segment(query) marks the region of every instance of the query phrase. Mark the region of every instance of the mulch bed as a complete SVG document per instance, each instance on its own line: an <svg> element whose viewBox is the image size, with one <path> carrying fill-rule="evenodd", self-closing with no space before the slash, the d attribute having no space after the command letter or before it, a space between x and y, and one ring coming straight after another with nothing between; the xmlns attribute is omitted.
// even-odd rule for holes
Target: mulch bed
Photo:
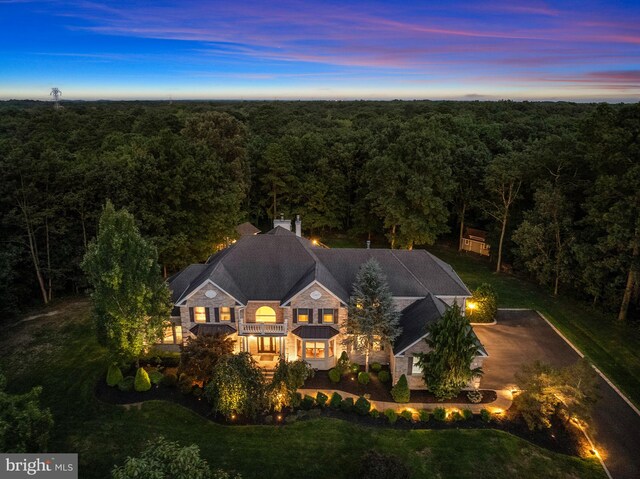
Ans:
<svg viewBox="0 0 640 479"><path fill-rule="evenodd" d="M370 373L370 384L364 385L359 383L355 374L350 374L343 377L339 383L334 383L329 380L328 371L317 371L314 377L305 382L304 388L325 390L330 389L336 389L360 396L366 394L370 394L370 399L374 400L392 402L394 401L391 395L391 386L390 382L385 384L380 381L375 373ZM471 404L464 391L453 398L449 399L445 402L439 400L429 392L425 390L412 390L410 402L417 402L429 404L441 403L444 407L448 403ZM480 404L485 404L493 402L497 399L497 395L495 391L491 390L480 390L483 394L483 398Z"/></svg>
<svg viewBox="0 0 640 479"><path fill-rule="evenodd" d="M265 415L253 421L242 417L237 417L231 420L212 414L210 404L203 398L197 398L192 394L184 395L177 387L153 386L148 392L122 391L115 387L109 387L104 380L99 380L94 391L96 397L103 402L116 405L125 405L154 400L164 400L179 404L193 411L205 419L221 424L229 425L272 424L280 426L292 422L288 416L296 416L295 420L305 420L320 416L339 419L365 426L410 430L429 429L437 430L448 429L496 429L511 433L541 447L557 452L577 456L579 451L584 449L583 437L576 427L570 426L570 430L556 420L550 430L530 431L522 419L511 410L498 417L494 417L490 423L483 422L477 414L471 419L457 422L447 421L438 421L431 417L428 422L414 422L399 418L395 424L390 424L384 416L377 418L359 415L354 412L346 412L328 407L319 411L315 407L315 413L285 410L278 414L281 420L274 420L275 414Z"/></svg>

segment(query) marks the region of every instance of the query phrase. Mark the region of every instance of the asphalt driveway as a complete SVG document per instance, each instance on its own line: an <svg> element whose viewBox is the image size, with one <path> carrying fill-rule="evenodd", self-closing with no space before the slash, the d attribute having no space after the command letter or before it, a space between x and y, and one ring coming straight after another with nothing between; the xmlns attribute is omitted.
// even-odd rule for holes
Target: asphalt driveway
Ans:
<svg viewBox="0 0 640 479"><path fill-rule="evenodd" d="M565 366L579 360L579 356L535 311L499 311L497 324L491 325L474 326L474 330L484 345L489 355L483 366L485 372L481 387L493 389L506 389L515 384L515 374L521 365L538 359L556 366ZM614 479L640 479L640 416L601 378L599 378L601 398L597 404L593 416L595 442L604 453L606 465Z"/></svg>

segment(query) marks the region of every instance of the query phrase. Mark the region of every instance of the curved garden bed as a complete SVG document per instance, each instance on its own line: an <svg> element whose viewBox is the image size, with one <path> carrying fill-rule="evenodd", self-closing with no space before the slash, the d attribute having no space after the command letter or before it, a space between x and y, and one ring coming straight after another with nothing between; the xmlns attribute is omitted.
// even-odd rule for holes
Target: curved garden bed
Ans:
<svg viewBox="0 0 640 479"><path fill-rule="evenodd" d="M359 415L353 409L348 411L341 408L312 406L307 409L292 410L287 408L280 412L275 412L261 415L254 420L242 417L226 418L212 413L211 408L205 398L183 393L175 386L155 385L147 392L123 391L115 387L109 387L102 378L95 387L95 394L98 399L109 404L120 405L132 404L155 400L162 400L178 404L193 411L205 419L221 424L232 425L262 424L281 427L296 422L321 417L335 418L366 426L408 430L431 429L435 430L452 429L498 429L515 435L552 451L579 457L581 452L587 448L584 438L576 427L555 421L550 429L539 431L530 431L524 422L514 411L510 410L498 416L492 414L488 420L476 414L467 419L453 420L438 420L430 413L427 421L421 420L414 414L411 420L404 418L400 415L394 423L390 423L384 413L375 418L371 415ZM402 405L398 403L398 409L402 410Z"/></svg>

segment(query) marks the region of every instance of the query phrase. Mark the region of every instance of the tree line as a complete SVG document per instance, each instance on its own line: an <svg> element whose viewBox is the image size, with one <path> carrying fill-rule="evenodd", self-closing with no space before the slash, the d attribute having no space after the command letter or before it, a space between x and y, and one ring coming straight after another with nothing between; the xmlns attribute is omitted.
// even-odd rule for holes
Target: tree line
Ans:
<svg viewBox="0 0 640 479"><path fill-rule="evenodd" d="M274 215L302 215L305 232L315 235L346 233L360 242L370 238L375 245L396 248L417 248L447 237L457 243L466 225L488 229L493 264L498 273L508 266L529 275L554 294L569 293L593 303L619 317L638 316L640 309L640 105L554 103L393 101L389 102L96 102L65 103L60 111L39 102L6 102L0 106L0 242L0 308L8 315L38 298L44 303L61 294L83 291L87 285L79 264L96 232L98 218L109 198L117 208L126 207L134 216L142 233L155 244L165 276L190 263L201 261L235 235L234 226L247 219L266 229Z"/></svg>

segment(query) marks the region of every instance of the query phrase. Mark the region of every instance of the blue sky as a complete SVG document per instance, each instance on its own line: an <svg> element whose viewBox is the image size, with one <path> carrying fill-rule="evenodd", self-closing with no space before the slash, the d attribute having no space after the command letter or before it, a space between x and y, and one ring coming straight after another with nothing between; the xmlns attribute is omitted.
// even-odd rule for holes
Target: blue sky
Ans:
<svg viewBox="0 0 640 479"><path fill-rule="evenodd" d="M62 89L64 99L202 99L206 98L253 99L391 99L396 98L509 99L601 101L640 101L640 2L593 2L589 0L570 2L469 1L335 2L194 1L79 1L75 2L0 0L0 99L17 98L46 99L52 86Z"/></svg>

